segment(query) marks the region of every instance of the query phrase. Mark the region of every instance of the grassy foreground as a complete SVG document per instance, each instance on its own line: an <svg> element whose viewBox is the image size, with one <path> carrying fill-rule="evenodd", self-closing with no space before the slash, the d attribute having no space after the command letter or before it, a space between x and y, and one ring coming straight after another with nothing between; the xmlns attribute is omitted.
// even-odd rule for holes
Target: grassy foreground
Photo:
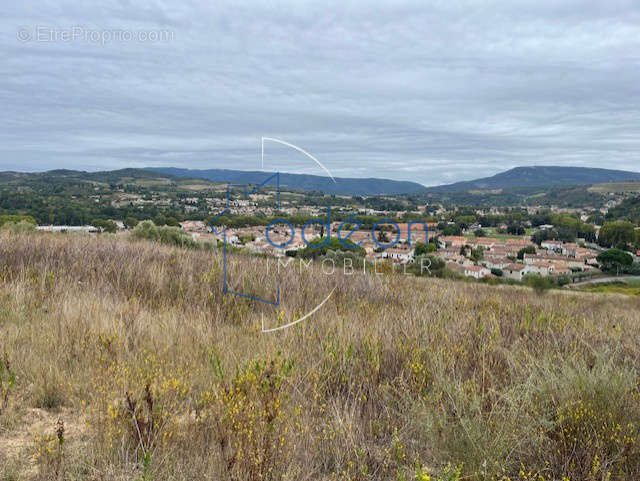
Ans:
<svg viewBox="0 0 640 481"><path fill-rule="evenodd" d="M221 255L108 237L2 233L0 241L0 480L18 479L257 480L640 480L640 299L626 296L555 292L539 295L521 287L498 287L395 275L324 275L317 269L289 270L279 275L284 302L277 308L221 293ZM274 286L260 259L235 255L229 265L233 287L268 297ZM335 286L331 299L307 321L282 331L261 334L260 322L287 322L321 299Z"/></svg>

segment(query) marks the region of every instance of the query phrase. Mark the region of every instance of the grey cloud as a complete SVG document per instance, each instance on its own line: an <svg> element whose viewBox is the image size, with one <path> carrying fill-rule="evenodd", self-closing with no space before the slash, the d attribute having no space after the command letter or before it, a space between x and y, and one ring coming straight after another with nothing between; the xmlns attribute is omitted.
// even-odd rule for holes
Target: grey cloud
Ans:
<svg viewBox="0 0 640 481"><path fill-rule="evenodd" d="M299 145L321 159L336 175L409 179L434 184L489 175L510 167L533 164L594 166L638 170L640 115L640 4L628 1L537 1L476 3L456 1L427 4L421 1L367 2L213 2L190 0L184 2L111 0L78 3L48 0L29 5L10 4L0 22L0 101L4 107L0 120L0 169L38 170L64 167L94 170L135 166L167 165L196 168L255 168L261 136L277 137ZM110 41L104 44L79 39L53 42L20 41L16 34L23 26L33 35L38 25L66 30L78 25L90 30L171 31L171 41ZM282 170L321 174L292 152L270 146L271 164Z"/></svg>

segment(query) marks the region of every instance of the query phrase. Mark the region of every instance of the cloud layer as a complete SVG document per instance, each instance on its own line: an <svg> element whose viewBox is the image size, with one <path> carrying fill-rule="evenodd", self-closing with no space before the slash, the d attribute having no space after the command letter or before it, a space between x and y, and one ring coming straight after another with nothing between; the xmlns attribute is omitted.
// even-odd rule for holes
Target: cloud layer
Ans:
<svg viewBox="0 0 640 481"><path fill-rule="evenodd" d="M568 165L640 170L640 4L629 0L587 1L466 2L454 1L325 2L284 2L104 0L84 3L46 0L33 4L17 2L4 6L0 26L0 170L39 170L65 167L92 170L139 166L257 169L262 136L276 137L298 145L320 159L336 176L379 177L418 181L428 185L481 177L521 165ZM270 168L293 172L323 174L318 168L294 152L270 144L265 157Z"/></svg>

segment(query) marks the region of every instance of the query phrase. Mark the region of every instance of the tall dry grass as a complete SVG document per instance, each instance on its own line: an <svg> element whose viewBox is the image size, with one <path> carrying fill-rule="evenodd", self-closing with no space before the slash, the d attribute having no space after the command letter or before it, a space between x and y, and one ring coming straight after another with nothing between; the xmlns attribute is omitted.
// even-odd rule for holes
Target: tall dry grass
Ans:
<svg viewBox="0 0 640 481"><path fill-rule="evenodd" d="M10 478L71 479L389 480L440 479L632 480L640 478L640 346L640 300L630 297L555 292L542 295L518 287L498 287L395 275L325 275L318 269L266 270L265 259L235 255L228 260L230 288L269 299L280 281L283 304L275 307L223 293L221 255L111 237L3 233L0 237L0 350L16 377L0 422L0 475ZM260 333L262 315L269 327L292 320L322 300L335 287L334 295L310 320L276 333ZM48 423L38 432L28 429L33 409L48 413L63 424ZM18 450L1 449L22 436L29 438Z"/></svg>

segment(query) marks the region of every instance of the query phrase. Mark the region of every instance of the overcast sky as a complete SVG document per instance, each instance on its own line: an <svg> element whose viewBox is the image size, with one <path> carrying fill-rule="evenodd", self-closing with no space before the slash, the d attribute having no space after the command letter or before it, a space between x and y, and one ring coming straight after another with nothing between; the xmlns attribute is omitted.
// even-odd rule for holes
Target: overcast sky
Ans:
<svg viewBox="0 0 640 481"><path fill-rule="evenodd" d="M252 2L209 0L152 1L144 0L40 0L36 2L3 2L0 26L0 170L26 171L65 168L92 170L149 166L258 170L262 135L291 142L316 156L335 176L378 177L417 181L429 185L482 177L521 165L592 166L640 171L640 2L615 0L558 0L457 2L453 0L427 1ZM323 175L322 170L296 153L273 144L265 150L265 168Z"/></svg>

